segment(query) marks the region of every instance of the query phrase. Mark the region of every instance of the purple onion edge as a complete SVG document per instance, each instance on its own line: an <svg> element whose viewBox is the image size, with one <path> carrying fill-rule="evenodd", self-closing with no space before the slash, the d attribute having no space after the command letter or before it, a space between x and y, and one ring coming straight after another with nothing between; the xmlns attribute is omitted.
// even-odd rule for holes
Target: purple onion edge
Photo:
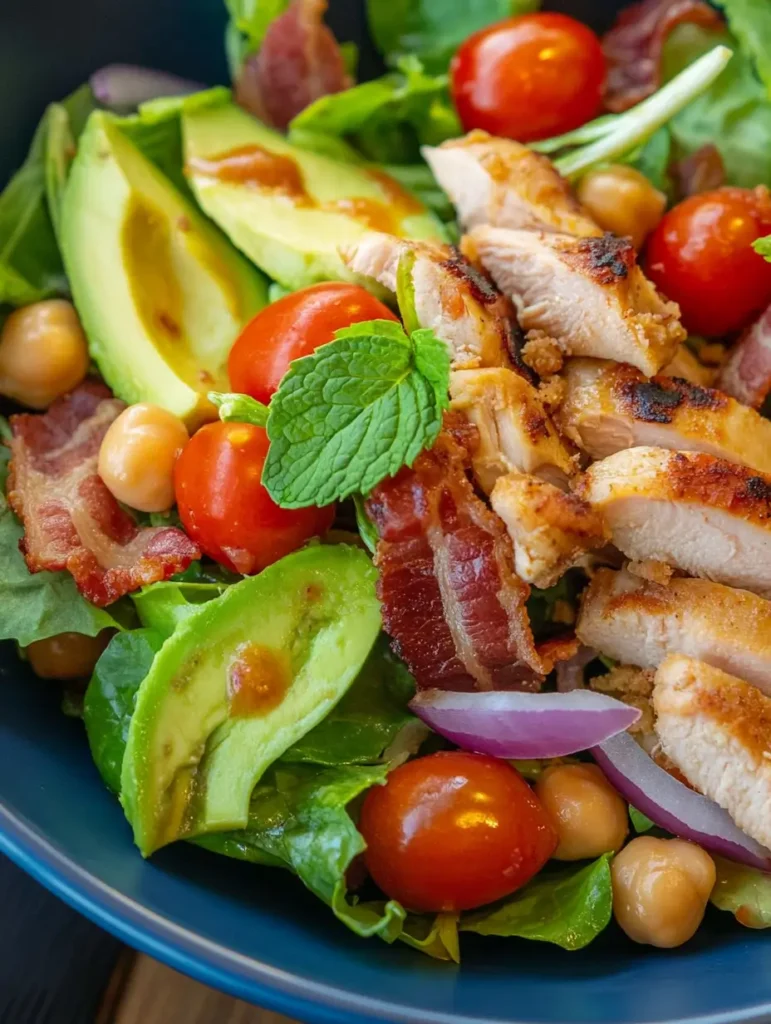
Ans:
<svg viewBox="0 0 771 1024"><path fill-rule="evenodd" d="M687 825L674 815L666 811L618 769L606 752L598 746L589 751L600 766L610 782L634 808L647 816L654 824L676 836L694 841L706 849L724 856L728 859L756 868L766 873L771 872L771 859L764 859L755 855L749 850L732 841L713 834L704 833Z"/></svg>

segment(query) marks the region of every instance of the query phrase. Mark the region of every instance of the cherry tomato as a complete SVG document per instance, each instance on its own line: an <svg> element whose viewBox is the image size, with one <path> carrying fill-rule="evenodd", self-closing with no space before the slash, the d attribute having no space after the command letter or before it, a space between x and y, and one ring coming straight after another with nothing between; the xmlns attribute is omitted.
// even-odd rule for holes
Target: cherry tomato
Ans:
<svg viewBox="0 0 771 1024"><path fill-rule="evenodd" d="M303 545L308 539L327 530L334 519L334 507L287 510L276 505L260 481L269 446L266 429L250 424L216 422L206 425L194 434L181 453L175 465L175 491L179 514L186 531L207 555L229 568L244 574L256 573Z"/></svg>
<svg viewBox="0 0 771 1024"><path fill-rule="evenodd" d="M458 50L451 67L453 97L465 130L482 129L492 134L527 142L539 140L571 130L596 116L601 107L606 65L599 39L587 26L568 16L558 13L536 13L505 19L470 36Z"/></svg>
<svg viewBox="0 0 771 1024"><path fill-rule="evenodd" d="M503 760L458 751L438 753L403 764L391 773L385 786L371 789L363 805L358 825L367 844L365 856L368 870L383 892L415 911L437 912L469 909L497 900L515 891L539 871L557 848L557 835L549 817L523 778Z"/></svg>
<svg viewBox="0 0 771 1024"><path fill-rule="evenodd" d="M665 215L649 238L646 261L648 275L662 292L680 305L684 325L692 333L710 336L720 336L746 327L755 315L771 303L771 265L750 247L757 238L771 233L771 195L764 186L753 190L727 187L689 197Z"/></svg>
<svg viewBox="0 0 771 1024"><path fill-rule="evenodd" d="M234 391L248 395L266 404L277 389L291 362L313 352L316 348L333 340L335 332L354 323L377 319L397 320L393 313L381 302L360 286L338 282L316 284L291 294L267 306L249 322L230 351L228 368L231 385Z"/></svg>

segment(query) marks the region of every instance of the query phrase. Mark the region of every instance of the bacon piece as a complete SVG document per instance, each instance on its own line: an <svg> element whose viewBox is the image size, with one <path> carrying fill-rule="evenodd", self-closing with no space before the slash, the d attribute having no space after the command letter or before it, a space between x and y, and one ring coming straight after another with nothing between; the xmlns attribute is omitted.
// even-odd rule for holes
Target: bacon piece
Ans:
<svg viewBox="0 0 771 1024"><path fill-rule="evenodd" d="M678 196L682 199L705 192L714 190L726 184L726 169L721 153L714 144L710 143L703 146L690 155L672 165L670 169L674 179Z"/></svg>
<svg viewBox="0 0 771 1024"><path fill-rule="evenodd" d="M741 402L755 408L759 408L771 390L771 306L769 306L753 324L745 330L731 351L728 359L721 369L716 382L716 387Z"/></svg>
<svg viewBox="0 0 771 1024"><path fill-rule="evenodd" d="M556 657L570 655L574 645L559 645L551 655L536 649L526 609L529 587L514 574L512 545L502 522L477 498L466 474L467 454L450 432L452 417L448 417L448 427L431 450L421 454L412 469L404 468L393 478L378 486L366 505L380 535L376 559L380 572L379 595L383 604L384 624L399 655L405 660L420 686L459 690L515 688L537 690Z"/></svg>
<svg viewBox="0 0 771 1024"><path fill-rule="evenodd" d="M11 469L8 485L8 501L26 529L20 546L30 572L69 570L83 596L101 607L140 587L172 576L200 557L200 551L181 529L168 527L140 528L108 490L97 473L98 451L107 429L125 407L103 384L88 380L76 390L56 401L44 415L24 414L10 417L13 435Z"/></svg>
<svg viewBox="0 0 771 1024"><path fill-rule="evenodd" d="M292 119L316 99L349 88L353 83L346 72L340 48L332 32L322 21L327 5L326 0L293 0L288 9L270 24L259 51L247 58L236 86L236 99L241 106L271 126L285 130Z"/></svg>
<svg viewBox="0 0 771 1024"><path fill-rule="evenodd" d="M663 46L669 34L677 25L688 22L710 29L719 29L724 24L718 13L702 0L645 0L625 8L618 17L613 27L603 38L603 48L608 66L605 90L605 105L611 111L620 112L631 107L656 91L660 84L661 59Z"/></svg>

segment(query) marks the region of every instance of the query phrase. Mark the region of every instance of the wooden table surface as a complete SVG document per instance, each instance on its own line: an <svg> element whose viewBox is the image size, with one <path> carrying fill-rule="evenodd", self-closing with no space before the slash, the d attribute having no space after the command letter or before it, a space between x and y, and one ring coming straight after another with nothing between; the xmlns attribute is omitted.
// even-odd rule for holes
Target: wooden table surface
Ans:
<svg viewBox="0 0 771 1024"><path fill-rule="evenodd" d="M97 1024L193 1024L298 1024L283 1016L257 1008L213 990L176 972L152 959L141 955L134 958L131 964L122 968L125 973L118 990L108 994Z"/></svg>

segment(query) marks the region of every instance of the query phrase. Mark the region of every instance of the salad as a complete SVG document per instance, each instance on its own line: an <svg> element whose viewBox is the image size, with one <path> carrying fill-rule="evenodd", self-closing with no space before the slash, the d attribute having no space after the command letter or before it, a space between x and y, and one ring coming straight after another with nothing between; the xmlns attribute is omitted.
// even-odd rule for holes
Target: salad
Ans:
<svg viewBox="0 0 771 1024"><path fill-rule="evenodd" d="M457 962L462 932L537 940L580 950L615 921L633 942L671 949L694 936L710 902L750 928L771 926L771 424L771 8L762 0L644 0L625 9L605 35L529 0L454 5L367 0L371 33L389 71L357 84L357 52L324 25L324 0L227 0L231 88L203 86L154 70L112 64L45 112L24 164L0 196L0 474L0 639L13 641L38 677L60 683L64 712L81 718L97 770L122 807L142 857L174 841L297 876L350 929Z"/></svg>

